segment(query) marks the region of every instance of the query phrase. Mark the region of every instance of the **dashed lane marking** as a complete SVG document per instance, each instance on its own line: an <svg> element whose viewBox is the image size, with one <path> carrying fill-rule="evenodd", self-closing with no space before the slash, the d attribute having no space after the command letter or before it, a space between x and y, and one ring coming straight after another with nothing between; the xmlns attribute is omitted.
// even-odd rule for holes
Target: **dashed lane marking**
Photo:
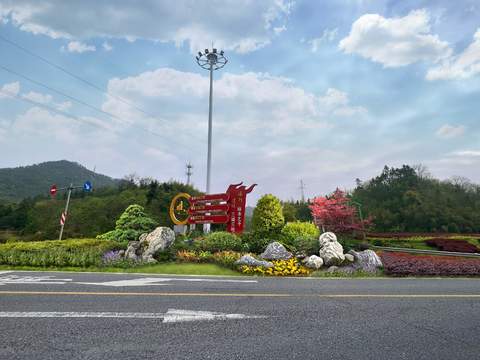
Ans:
<svg viewBox="0 0 480 360"><path fill-rule="evenodd" d="M150 313L128 312L0 312L0 318L122 318L145 319L161 319L163 323L189 322L196 321L204 321L237 319L264 318L266 316L256 316L241 314L232 314L204 311L170 309L165 313Z"/></svg>

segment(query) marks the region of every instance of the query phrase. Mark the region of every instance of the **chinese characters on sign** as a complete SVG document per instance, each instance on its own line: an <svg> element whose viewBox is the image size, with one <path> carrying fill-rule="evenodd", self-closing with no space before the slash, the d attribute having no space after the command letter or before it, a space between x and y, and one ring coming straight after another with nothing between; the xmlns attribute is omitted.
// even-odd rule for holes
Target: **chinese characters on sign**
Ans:
<svg viewBox="0 0 480 360"><path fill-rule="evenodd" d="M178 194L172 201L170 208L170 213L172 221L177 225L194 224L204 224L208 223L215 224L227 224L227 231L234 233L242 233L245 225L245 217L246 195L252 191L256 184L247 188L240 183L230 185L225 193L219 194L211 194L202 196L192 197L187 194Z"/></svg>

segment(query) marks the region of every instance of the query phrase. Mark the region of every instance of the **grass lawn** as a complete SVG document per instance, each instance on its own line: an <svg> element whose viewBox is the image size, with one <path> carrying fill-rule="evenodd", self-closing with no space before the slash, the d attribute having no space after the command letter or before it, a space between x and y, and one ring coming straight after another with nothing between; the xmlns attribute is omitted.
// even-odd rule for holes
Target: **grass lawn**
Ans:
<svg viewBox="0 0 480 360"><path fill-rule="evenodd" d="M0 270L13 270L52 271L97 272L107 272L138 273L167 274L192 275L214 275L243 276L238 272L213 264L176 263L162 263L150 265L145 265L132 268L102 267L89 267L85 268L75 267L42 267L20 266L16 266L0 265Z"/></svg>

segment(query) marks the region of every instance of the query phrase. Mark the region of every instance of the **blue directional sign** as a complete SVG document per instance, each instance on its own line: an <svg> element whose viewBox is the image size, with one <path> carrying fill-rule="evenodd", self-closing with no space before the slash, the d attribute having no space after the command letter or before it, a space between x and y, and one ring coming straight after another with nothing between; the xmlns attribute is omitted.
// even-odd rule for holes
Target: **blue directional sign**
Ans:
<svg viewBox="0 0 480 360"><path fill-rule="evenodd" d="M92 183L90 181L86 181L83 186L84 191L89 192L92 190Z"/></svg>

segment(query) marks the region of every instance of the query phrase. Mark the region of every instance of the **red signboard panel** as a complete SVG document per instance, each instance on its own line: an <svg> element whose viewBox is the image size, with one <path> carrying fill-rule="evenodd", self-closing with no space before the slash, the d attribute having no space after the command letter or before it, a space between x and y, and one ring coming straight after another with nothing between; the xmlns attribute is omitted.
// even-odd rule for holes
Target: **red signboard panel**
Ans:
<svg viewBox="0 0 480 360"><path fill-rule="evenodd" d="M227 231L234 233L242 233L245 225L245 217L246 195L252 191L256 184L249 187L244 186L241 183L230 185L225 194L212 194L189 198L190 207L188 211L189 215L188 222L191 224L204 224L208 223L215 224L227 224Z"/></svg>
<svg viewBox="0 0 480 360"><path fill-rule="evenodd" d="M190 204L193 205L199 203L209 202L218 201L222 202L221 201L225 202L229 200L229 195L227 194L209 194L211 195L207 195L195 197L191 197L189 200Z"/></svg>
<svg viewBox="0 0 480 360"><path fill-rule="evenodd" d="M229 204L208 205L204 205L198 204L200 205L195 205L189 208L189 214L190 214L194 215L199 213L218 212L228 212L229 208Z"/></svg>

